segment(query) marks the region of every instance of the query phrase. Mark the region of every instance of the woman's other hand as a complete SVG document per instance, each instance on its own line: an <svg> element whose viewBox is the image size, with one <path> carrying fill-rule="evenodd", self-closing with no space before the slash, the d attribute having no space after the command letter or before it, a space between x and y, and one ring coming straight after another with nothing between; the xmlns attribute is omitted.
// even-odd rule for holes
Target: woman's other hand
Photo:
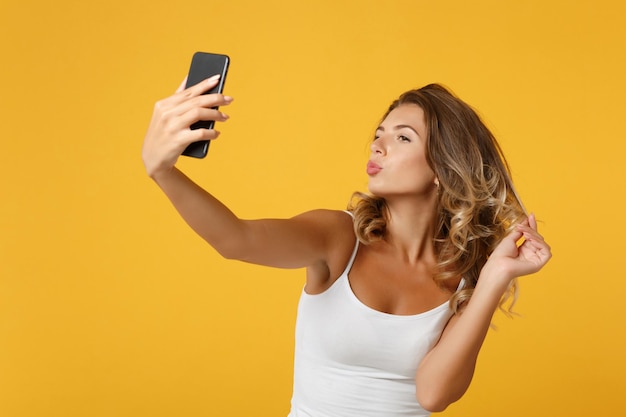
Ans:
<svg viewBox="0 0 626 417"><path fill-rule="evenodd" d="M550 246L545 241L541 234L537 232L537 223L534 215L531 214L525 221L515 226L515 229L506 236L498 245L490 256L481 273L481 279L483 275L492 275L497 277L507 285L512 279L537 272L548 262L552 255ZM521 245L519 242L523 237Z"/></svg>

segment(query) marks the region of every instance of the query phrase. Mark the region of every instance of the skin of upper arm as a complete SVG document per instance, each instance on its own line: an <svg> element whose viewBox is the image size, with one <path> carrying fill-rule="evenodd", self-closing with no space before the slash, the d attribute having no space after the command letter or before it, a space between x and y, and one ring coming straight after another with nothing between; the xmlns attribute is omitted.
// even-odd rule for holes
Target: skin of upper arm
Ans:
<svg viewBox="0 0 626 417"><path fill-rule="evenodd" d="M306 212L288 219L275 219L243 220L240 238L233 242L232 248L223 253L224 257L261 265L282 268L296 268L311 267L315 271L327 270L329 277L338 269L341 263L350 253L355 241L351 216L341 211L320 209ZM312 279L323 280L325 277L313 277Z"/></svg>
<svg viewBox="0 0 626 417"><path fill-rule="evenodd" d="M460 314L455 314L448 321L438 341L435 345L422 360L416 374L416 382L418 389L416 393L416 396L421 405L431 412L442 412L450 403L455 401L462 396L468 386L463 387L452 394L452 398L443 405L438 399L441 395L432 391L432 387L420 372L423 365L428 362L431 357L447 334L452 330L457 323ZM473 365L472 367L472 371L469 376L468 385L473 373ZM437 366L447 366L444 364L440 364Z"/></svg>

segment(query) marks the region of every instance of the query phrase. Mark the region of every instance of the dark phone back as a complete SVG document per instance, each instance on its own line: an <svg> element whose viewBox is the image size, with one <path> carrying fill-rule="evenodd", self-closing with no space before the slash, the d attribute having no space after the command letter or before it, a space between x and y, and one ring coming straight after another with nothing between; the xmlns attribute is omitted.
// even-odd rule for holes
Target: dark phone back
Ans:
<svg viewBox="0 0 626 417"><path fill-rule="evenodd" d="M203 94L222 93L230 60L228 56L224 55L200 52L196 52L193 56L186 84L186 88L190 87L214 75L219 74L221 75L218 85ZM200 158L204 158L207 154L209 145L209 141L201 141L190 144L183 152L182 155ZM191 130L200 128L211 129L214 127L214 121L199 121L190 126Z"/></svg>

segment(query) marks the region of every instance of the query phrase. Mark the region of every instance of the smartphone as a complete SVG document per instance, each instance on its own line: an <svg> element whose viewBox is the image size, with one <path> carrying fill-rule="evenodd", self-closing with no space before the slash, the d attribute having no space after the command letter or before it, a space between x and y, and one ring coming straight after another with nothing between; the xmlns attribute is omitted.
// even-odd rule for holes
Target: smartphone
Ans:
<svg viewBox="0 0 626 417"><path fill-rule="evenodd" d="M186 88L190 87L214 75L219 74L221 75L219 82L215 87L205 92L204 94L222 93L223 91L230 60L227 55L200 52L196 52L193 56L186 84ZM207 155L210 141L199 141L191 144L183 151L182 155L198 158L203 158ZM198 121L190 126L191 130L200 128L211 129L214 127L214 121Z"/></svg>

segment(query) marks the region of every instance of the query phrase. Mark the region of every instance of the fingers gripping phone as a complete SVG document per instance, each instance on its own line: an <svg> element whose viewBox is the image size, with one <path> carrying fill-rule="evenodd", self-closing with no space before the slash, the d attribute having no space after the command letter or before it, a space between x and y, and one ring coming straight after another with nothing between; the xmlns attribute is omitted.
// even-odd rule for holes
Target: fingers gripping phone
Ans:
<svg viewBox="0 0 626 417"><path fill-rule="evenodd" d="M202 94L207 94L222 93L228 69L230 58L225 55L200 52L196 52L193 56L186 84L186 89L216 74L220 74L219 83L213 88ZM204 158L207 154L210 140L191 143L183 152L182 155L199 158ZM199 121L189 126L192 130L201 128L206 129L213 129L215 121Z"/></svg>

